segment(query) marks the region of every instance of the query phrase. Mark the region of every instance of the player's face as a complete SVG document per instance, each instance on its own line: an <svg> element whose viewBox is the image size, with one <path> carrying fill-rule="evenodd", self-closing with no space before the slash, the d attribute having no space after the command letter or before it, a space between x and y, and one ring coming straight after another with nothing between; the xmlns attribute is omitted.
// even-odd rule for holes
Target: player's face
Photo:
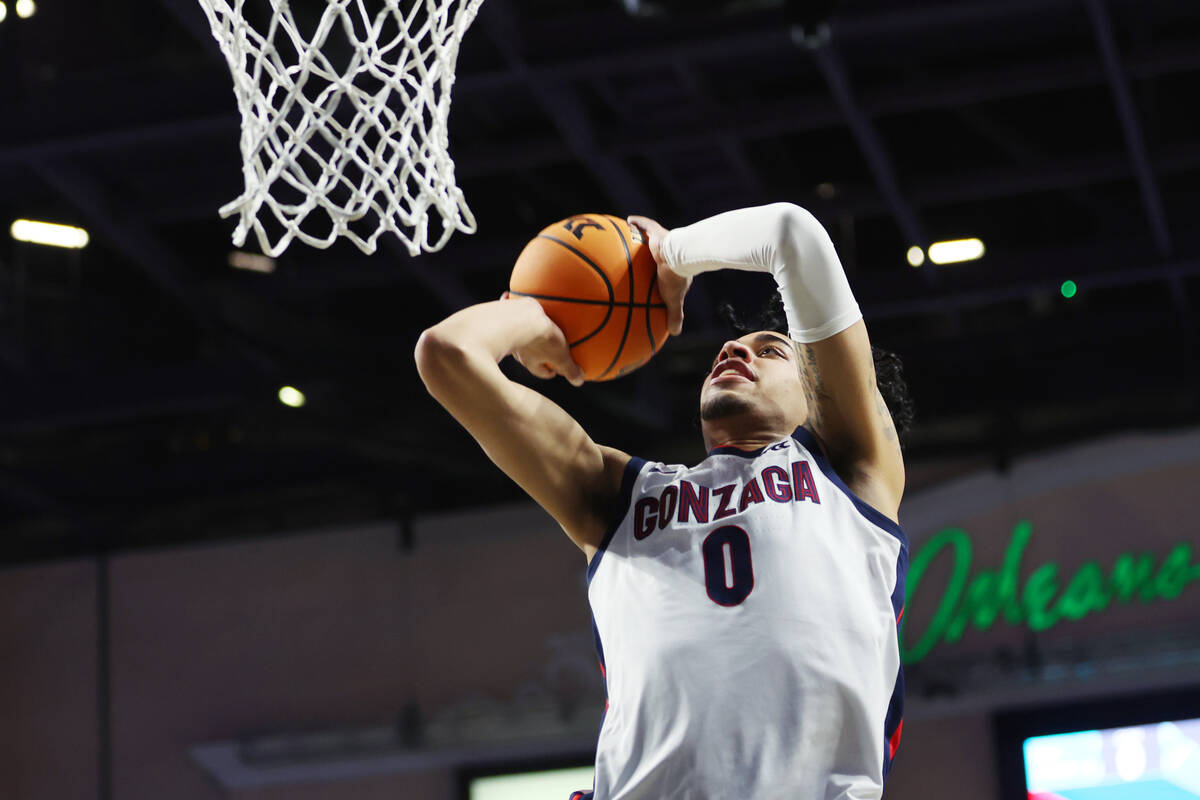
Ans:
<svg viewBox="0 0 1200 800"><path fill-rule="evenodd" d="M807 406L797 349L786 335L769 331L759 331L725 343L714 360L701 390L701 423L720 422L724 424L742 419L755 431L763 427L789 432L806 420Z"/></svg>

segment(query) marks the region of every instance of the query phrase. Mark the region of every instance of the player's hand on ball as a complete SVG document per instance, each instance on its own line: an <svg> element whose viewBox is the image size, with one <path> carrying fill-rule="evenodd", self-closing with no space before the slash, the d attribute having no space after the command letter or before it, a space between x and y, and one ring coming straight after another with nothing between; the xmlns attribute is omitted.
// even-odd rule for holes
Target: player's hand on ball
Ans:
<svg viewBox="0 0 1200 800"><path fill-rule="evenodd" d="M644 238L657 267L657 282L660 293L667 308L667 322L668 332L673 336L681 333L684 314L683 309L684 299L692 281L691 277L681 276L669 268L662 256L662 243L669 231L655 220L639 215L631 215L626 219L630 226L640 230Z"/></svg>
<svg viewBox="0 0 1200 800"><path fill-rule="evenodd" d="M551 379L559 374L575 386L581 386L585 381L584 371L572 358L566 337L562 331L545 313L540 305L533 301L530 306L539 316L542 324L538 326L538 334L528 341L513 349L510 354L526 369L535 376L542 379ZM515 299L506 291L501 296L501 300Z"/></svg>

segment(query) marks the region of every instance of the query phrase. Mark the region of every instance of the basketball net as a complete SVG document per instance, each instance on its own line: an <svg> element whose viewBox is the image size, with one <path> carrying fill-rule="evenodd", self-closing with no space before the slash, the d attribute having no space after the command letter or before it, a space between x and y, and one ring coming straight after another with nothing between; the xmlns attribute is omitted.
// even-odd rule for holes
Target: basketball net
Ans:
<svg viewBox="0 0 1200 800"><path fill-rule="evenodd" d="M411 255L440 249L456 230L472 234L476 222L455 182L453 162L448 153L447 124L459 45L483 0L403 0L409 9L401 9L399 0L324 0L322 12L301 30L288 0L269 0L269 8L242 0L199 0L231 71L241 119L244 192L219 210L222 218L239 217L232 241L241 247L252 229L264 254L277 257L295 239L317 248L328 248L339 236L350 239L366 254L374 253L378 237L387 230L401 239ZM441 218L430 231L431 210ZM298 13L320 3L297 5Z"/></svg>

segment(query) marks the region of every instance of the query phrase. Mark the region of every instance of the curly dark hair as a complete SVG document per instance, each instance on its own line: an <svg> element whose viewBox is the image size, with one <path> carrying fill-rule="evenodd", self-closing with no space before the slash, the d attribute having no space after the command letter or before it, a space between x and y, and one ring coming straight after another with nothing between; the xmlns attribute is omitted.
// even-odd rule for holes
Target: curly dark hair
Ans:
<svg viewBox="0 0 1200 800"><path fill-rule="evenodd" d="M877 385L891 415L898 434L902 436L911 429L915 414L914 407L903 372L902 361L896 353L872 346ZM768 330L788 334L788 326L781 298L778 293L774 293L755 318L742 318L728 302L718 307L718 314L739 336L756 331Z"/></svg>

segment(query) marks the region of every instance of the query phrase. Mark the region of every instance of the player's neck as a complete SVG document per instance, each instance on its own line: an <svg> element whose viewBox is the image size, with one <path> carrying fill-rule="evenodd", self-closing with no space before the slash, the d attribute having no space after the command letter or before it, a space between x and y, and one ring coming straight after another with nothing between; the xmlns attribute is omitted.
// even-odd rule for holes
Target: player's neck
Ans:
<svg viewBox="0 0 1200 800"><path fill-rule="evenodd" d="M767 427L747 431L743 425L733 428L711 423L705 426L704 436L706 448L709 453L715 449L729 447L747 451L753 451L787 438L794 431L794 427L786 431L781 428Z"/></svg>

